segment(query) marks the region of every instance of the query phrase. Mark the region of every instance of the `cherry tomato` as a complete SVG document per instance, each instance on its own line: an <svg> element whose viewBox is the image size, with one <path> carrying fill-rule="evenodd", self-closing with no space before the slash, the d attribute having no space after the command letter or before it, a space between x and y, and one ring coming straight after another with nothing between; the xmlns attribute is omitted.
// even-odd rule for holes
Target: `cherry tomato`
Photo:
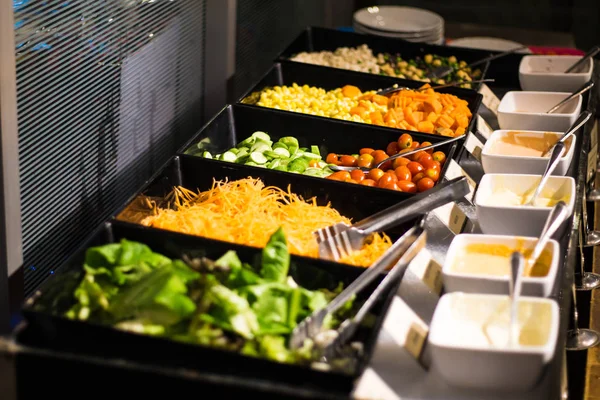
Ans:
<svg viewBox="0 0 600 400"><path fill-rule="evenodd" d="M418 147L424 147L432 145L432 143L430 142L424 142ZM427 150L423 150L430 154L434 153L433 152L433 149L429 149Z"/></svg>
<svg viewBox="0 0 600 400"><path fill-rule="evenodd" d="M397 182L397 185L400 191L410 193L415 193L417 192L417 188L416 184L410 181L405 180L401 180Z"/></svg>
<svg viewBox="0 0 600 400"><path fill-rule="evenodd" d="M425 168L423 169L436 169L434 170L440 171L441 169L440 164L437 162L433 160L427 160L423 158L419 159L419 163Z"/></svg>
<svg viewBox="0 0 600 400"><path fill-rule="evenodd" d="M413 141L411 148L411 149L415 149L419 147L420 143L419 145L419 142Z"/></svg>
<svg viewBox="0 0 600 400"><path fill-rule="evenodd" d="M386 153L390 156L392 156L398 153L399 151L400 150L397 142L390 142L387 147L386 149Z"/></svg>
<svg viewBox="0 0 600 400"><path fill-rule="evenodd" d="M436 182L439 180L440 172L439 170L430 168L424 171L425 176L431 179L435 182Z"/></svg>
<svg viewBox="0 0 600 400"><path fill-rule="evenodd" d="M394 171L399 181L411 181L412 177L412 175L409 169L405 166L401 166L397 168Z"/></svg>
<svg viewBox="0 0 600 400"><path fill-rule="evenodd" d="M329 179L339 181L345 181L352 178L349 172L347 171L338 171L327 177Z"/></svg>
<svg viewBox="0 0 600 400"><path fill-rule="evenodd" d="M417 182L417 189L419 192L423 192L430 189L434 187L434 181L431 179L426 177L421 179Z"/></svg>
<svg viewBox="0 0 600 400"><path fill-rule="evenodd" d="M374 158L374 164L377 164L390 157L382 150L376 150L371 154Z"/></svg>
<svg viewBox="0 0 600 400"><path fill-rule="evenodd" d="M424 168L420 163L413 161L411 161L406 165L410 172L412 176L413 176L423 171L425 169Z"/></svg>
<svg viewBox="0 0 600 400"><path fill-rule="evenodd" d="M329 153L326 158L326 162L329 164L333 164L338 165L338 158L337 154L331 153Z"/></svg>
<svg viewBox="0 0 600 400"><path fill-rule="evenodd" d="M432 156L428 153L424 151L421 151L415 154L414 162L415 161L422 163L426 160L432 160Z"/></svg>
<svg viewBox="0 0 600 400"><path fill-rule="evenodd" d="M397 176L394 171L395 170L388 170L390 171L386 171L385 173L390 175L393 181L396 182L399 180Z"/></svg>
<svg viewBox="0 0 600 400"><path fill-rule="evenodd" d="M363 180L365 179L365 175L363 171L359 170L352 170L350 174L352 179L359 183Z"/></svg>
<svg viewBox="0 0 600 400"><path fill-rule="evenodd" d="M392 169L392 161L387 161L383 163L379 168L387 172L388 170Z"/></svg>
<svg viewBox="0 0 600 400"><path fill-rule="evenodd" d="M405 133L400 136L398 140L398 145L400 149L404 149L411 148L412 144L413 144L413 140L411 135Z"/></svg>
<svg viewBox="0 0 600 400"><path fill-rule="evenodd" d="M358 183L361 185L374 187L376 186L376 182L374 180L370 179L365 179Z"/></svg>
<svg viewBox="0 0 600 400"><path fill-rule="evenodd" d="M394 181L395 174L384 173L377 183L378 187L382 188L387 184L394 183L397 181L397 177Z"/></svg>
<svg viewBox="0 0 600 400"><path fill-rule="evenodd" d="M339 159L339 160L343 166L353 167L357 166L357 164L358 160L354 157L349 155L342 155Z"/></svg>
<svg viewBox="0 0 600 400"><path fill-rule="evenodd" d="M389 182L380 187L385 189L399 191L399 188L396 182Z"/></svg>
<svg viewBox="0 0 600 400"><path fill-rule="evenodd" d="M384 171L378 168L376 168L369 171L367 178L372 180L376 182L378 182L384 174Z"/></svg>
<svg viewBox="0 0 600 400"><path fill-rule="evenodd" d="M446 154L440 151L437 151L432 154L433 161L434 160L442 164L445 162L446 158Z"/></svg>
<svg viewBox="0 0 600 400"><path fill-rule="evenodd" d="M412 182L414 183L418 183L421 179L426 177L424 173L425 172L420 172L415 175L413 175Z"/></svg>
<svg viewBox="0 0 600 400"><path fill-rule="evenodd" d="M402 157L400 157L393 160L392 168L396 169L397 168L401 166L405 166L409 163L411 162L408 158Z"/></svg>
<svg viewBox="0 0 600 400"><path fill-rule="evenodd" d="M360 154L357 165L360 167L370 168L374 165L373 164L374 159L372 155L364 153L366 154Z"/></svg>
<svg viewBox="0 0 600 400"><path fill-rule="evenodd" d="M362 148L359 152L360 155L367 154L372 154L375 150L371 148Z"/></svg>
<svg viewBox="0 0 600 400"><path fill-rule="evenodd" d="M311 167L315 168L319 166L319 160L310 160L309 163L309 167Z"/></svg>
<svg viewBox="0 0 600 400"><path fill-rule="evenodd" d="M348 183L358 184L358 182L352 179L348 179L344 181Z"/></svg>

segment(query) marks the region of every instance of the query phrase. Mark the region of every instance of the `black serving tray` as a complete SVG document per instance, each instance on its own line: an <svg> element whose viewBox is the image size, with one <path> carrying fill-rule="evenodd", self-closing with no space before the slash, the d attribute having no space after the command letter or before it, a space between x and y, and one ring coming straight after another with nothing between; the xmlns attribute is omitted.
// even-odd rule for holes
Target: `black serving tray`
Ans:
<svg viewBox="0 0 600 400"><path fill-rule="evenodd" d="M23 313L32 331L36 332L39 346L60 348L62 352L70 352L105 358L127 359L146 365L159 365L192 370L201 373L256 379L258 388L261 382L284 387L297 387L304 391L347 395L351 392L355 379L361 375L370 360L384 318L400 280L391 285L371 312L374 317L370 326L366 323L361 326L353 339L364 343L364 352L358 361L358 366L353 374L320 371L307 367L280 363L246 356L205 346L185 344L167 339L121 331L98 323L75 321L64 318L60 315L73 303L72 293L81 278L82 266L86 249L93 246L117 242L122 238L142 242L150 246L152 250L173 258L180 258L183 254L216 258L230 250L235 250L243 261L251 262L260 254L261 249L221 242L117 222L102 225L57 271L54 277L48 281L26 301ZM326 261L292 256L290 274L299 285L312 289L321 288L334 289L341 281L346 286L359 276L363 270ZM357 297L364 299L369 295L380 281L381 277Z"/></svg>
<svg viewBox="0 0 600 400"><path fill-rule="evenodd" d="M379 53L399 54L406 60L431 54L447 57L454 56L460 61L464 61L469 64L491 55L489 51L482 50L434 45L422 43L414 43L397 39L359 33L312 26L305 29L279 54L276 60L280 62L294 62L289 59L300 52L333 51L341 47L355 47L365 44L371 48L375 56ZM486 78L489 62L476 67L482 70L481 79ZM481 84L473 84L473 88L477 89ZM323 66L323 68L337 69L336 68Z"/></svg>
<svg viewBox="0 0 600 400"><path fill-rule="evenodd" d="M410 131L385 129L375 126L335 120L308 115L288 112L260 107L247 107L240 105L230 105L226 107L202 128L199 133L182 148L181 153L190 153L198 148L198 153L194 155L199 158L202 152L197 146L201 140L210 139L210 143L202 145L202 149L210 151L213 155L228 150L257 131L267 132L274 142L285 136L295 136L302 147L317 145L323 158L330 152L341 154L355 154L362 148L385 149L389 143L398 139L401 134L408 133L418 142L430 141L432 143L438 143L448 138L442 136L430 135ZM316 187L322 187L323 184L336 183L354 193L366 196L378 196L382 193L389 194L390 190L363 186L344 182L335 182L321 178L249 166L251 174L281 175L283 179L306 182ZM456 152L458 141L435 149L444 152L449 160ZM222 161L203 159L216 168L221 165L228 166L241 165ZM393 191L396 201L408 198L414 194ZM448 163L445 164L440 172L440 180L444 178Z"/></svg>
<svg viewBox="0 0 600 400"><path fill-rule="evenodd" d="M238 102L242 102L246 97L267 87L286 85L290 86L293 84L315 86L329 91L349 84L359 87L362 91L377 90L397 85L412 88L418 88L422 86L422 82L389 77L339 69L323 67L309 64L292 62L278 62L249 90L239 98ZM439 89L439 92L452 94L467 101L473 116L465 132L473 131L477 113L482 101L482 96L474 90L451 87ZM394 132L400 132L399 128L379 127ZM430 140L438 135L423 133ZM348 122L354 124L359 124L365 126L372 126L374 125L355 122ZM243 104L248 107L261 107L255 105ZM316 117L330 120L328 117ZM283 111L287 113L294 113L290 111Z"/></svg>

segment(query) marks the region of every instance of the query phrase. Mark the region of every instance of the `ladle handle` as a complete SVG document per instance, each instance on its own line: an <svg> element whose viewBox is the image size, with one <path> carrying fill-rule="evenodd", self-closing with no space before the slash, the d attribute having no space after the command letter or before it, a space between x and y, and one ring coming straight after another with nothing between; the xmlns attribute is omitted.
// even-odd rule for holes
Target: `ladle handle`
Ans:
<svg viewBox="0 0 600 400"><path fill-rule="evenodd" d="M571 136L582 126L589 120L592 115L589 111L583 111L579 116L573 124L560 138L557 142L565 143L567 139ZM542 158L546 156L554 149L554 145L547 150L542 154Z"/></svg>
<svg viewBox="0 0 600 400"><path fill-rule="evenodd" d="M600 46L596 45L585 54L584 57L575 63L564 72L567 73L577 73L577 69L586 62L589 58L593 57L600 52Z"/></svg>
<svg viewBox="0 0 600 400"><path fill-rule="evenodd" d="M577 91L573 93L546 112L547 113L552 113L558 109L563 105L570 101L574 98L586 92L591 89L594 85L594 81L590 81L583 86Z"/></svg>
<svg viewBox="0 0 600 400"><path fill-rule="evenodd" d="M542 177L540 182L531 198L526 204L534 205L536 199L540 194L547 181L552 174L552 173L556 168L565 150L565 145L561 141L554 146L551 156L549 160L545 171Z"/></svg>
<svg viewBox="0 0 600 400"><path fill-rule="evenodd" d="M550 239L568 217L568 208L565 202L559 201L553 208L547 218L543 230L529 259L529 265L533 266L542 253Z"/></svg>

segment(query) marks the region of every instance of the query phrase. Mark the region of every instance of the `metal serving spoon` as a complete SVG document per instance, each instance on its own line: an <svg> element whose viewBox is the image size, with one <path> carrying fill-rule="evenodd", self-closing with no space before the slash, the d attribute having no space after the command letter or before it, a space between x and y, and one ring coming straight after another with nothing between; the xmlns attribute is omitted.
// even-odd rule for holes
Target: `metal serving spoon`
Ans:
<svg viewBox="0 0 600 400"><path fill-rule="evenodd" d="M553 147L551 156L549 160L545 171L534 193L530 199L523 204L533 206L535 203L535 201L540 194L547 181L557 166L562 156L565 151L565 147L564 143L560 142ZM525 195L526 200L527 195Z"/></svg>
<svg viewBox="0 0 600 400"><path fill-rule="evenodd" d="M387 162L392 161L397 158L404 157L414 154L420 151L423 151L448 144L459 140L465 137L465 134L460 136L451 138L437 143L422 147L413 149L407 152L401 153L391 156L369 168L363 167L352 167L346 166L328 165L331 170L336 171L351 171L356 170L369 171L380 167Z"/></svg>
<svg viewBox="0 0 600 400"><path fill-rule="evenodd" d="M583 125L589 120L592 115L589 111L583 111L579 116L572 126L560 137L556 143L548 148L540 157L545 157L549 155L552 151L557 143L565 143L567 139L571 136Z"/></svg>
<svg viewBox="0 0 600 400"><path fill-rule="evenodd" d="M458 71L479 65L508 55L527 48L527 46L521 46L498 54L489 56L474 62L470 64L460 68L455 68L448 66L442 66L435 68L425 76L430 79L440 79L444 77L453 72Z"/></svg>
<svg viewBox="0 0 600 400"><path fill-rule="evenodd" d="M580 67L585 63L586 63L589 58L593 57L600 52L600 46L595 45L597 46L592 47L584 56L584 57L575 63L566 70L565 73L579 73L579 67Z"/></svg>
<svg viewBox="0 0 600 400"><path fill-rule="evenodd" d="M518 299L520 295L522 283L522 275L525 262L523 254L515 250L511 255L510 261L511 265L509 286L510 308L509 337L511 343L518 343L519 336L518 321Z"/></svg>
<svg viewBox="0 0 600 400"><path fill-rule="evenodd" d="M556 111L562 106L570 101L579 95L583 94L589 90L594 86L594 82L590 81L584 85L578 90L557 104L545 113L552 113Z"/></svg>
<svg viewBox="0 0 600 400"><path fill-rule="evenodd" d="M416 88L418 89L395 85L381 90L375 93L378 95L387 95L395 92L404 90L419 91L423 91L428 89L432 89L434 90L442 88L452 87L459 86L465 84L477 83L492 82L496 80L491 78L487 79L483 79L461 82L456 82L448 84L434 86L422 88Z"/></svg>

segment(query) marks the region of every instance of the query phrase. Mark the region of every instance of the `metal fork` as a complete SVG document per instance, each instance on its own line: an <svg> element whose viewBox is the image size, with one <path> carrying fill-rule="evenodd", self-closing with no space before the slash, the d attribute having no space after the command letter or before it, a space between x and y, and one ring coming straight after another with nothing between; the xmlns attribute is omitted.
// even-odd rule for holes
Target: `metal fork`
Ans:
<svg viewBox="0 0 600 400"><path fill-rule="evenodd" d="M313 338L321 331L326 316L337 311L349 300L357 293L372 282L377 276L387 268L396 264L403 254L407 251L424 229L421 220L421 224L412 228L392 245L374 265L368 268L356 279L349 285L325 307L315 312L296 326L291 335L289 342L289 348L294 349L302 347L306 339Z"/></svg>
<svg viewBox="0 0 600 400"><path fill-rule="evenodd" d="M360 221L351 226L343 223L339 223L314 232L319 244L319 257L325 259L338 260L362 248L366 239L373 233L392 228L410 220L418 216L442 206L450 202L463 198L470 190L466 177L459 177L439 184L430 190L423 192Z"/></svg>
<svg viewBox="0 0 600 400"><path fill-rule="evenodd" d="M333 358L349 341L353 336L363 320L370 310L388 288L393 283L400 279L412 261L421 250L425 247L427 238L426 233L422 227L416 227L411 234L407 241L406 245L410 246L404 253L358 311L354 317L346 319L337 329L335 338L329 343L324 346L323 355L327 360Z"/></svg>

